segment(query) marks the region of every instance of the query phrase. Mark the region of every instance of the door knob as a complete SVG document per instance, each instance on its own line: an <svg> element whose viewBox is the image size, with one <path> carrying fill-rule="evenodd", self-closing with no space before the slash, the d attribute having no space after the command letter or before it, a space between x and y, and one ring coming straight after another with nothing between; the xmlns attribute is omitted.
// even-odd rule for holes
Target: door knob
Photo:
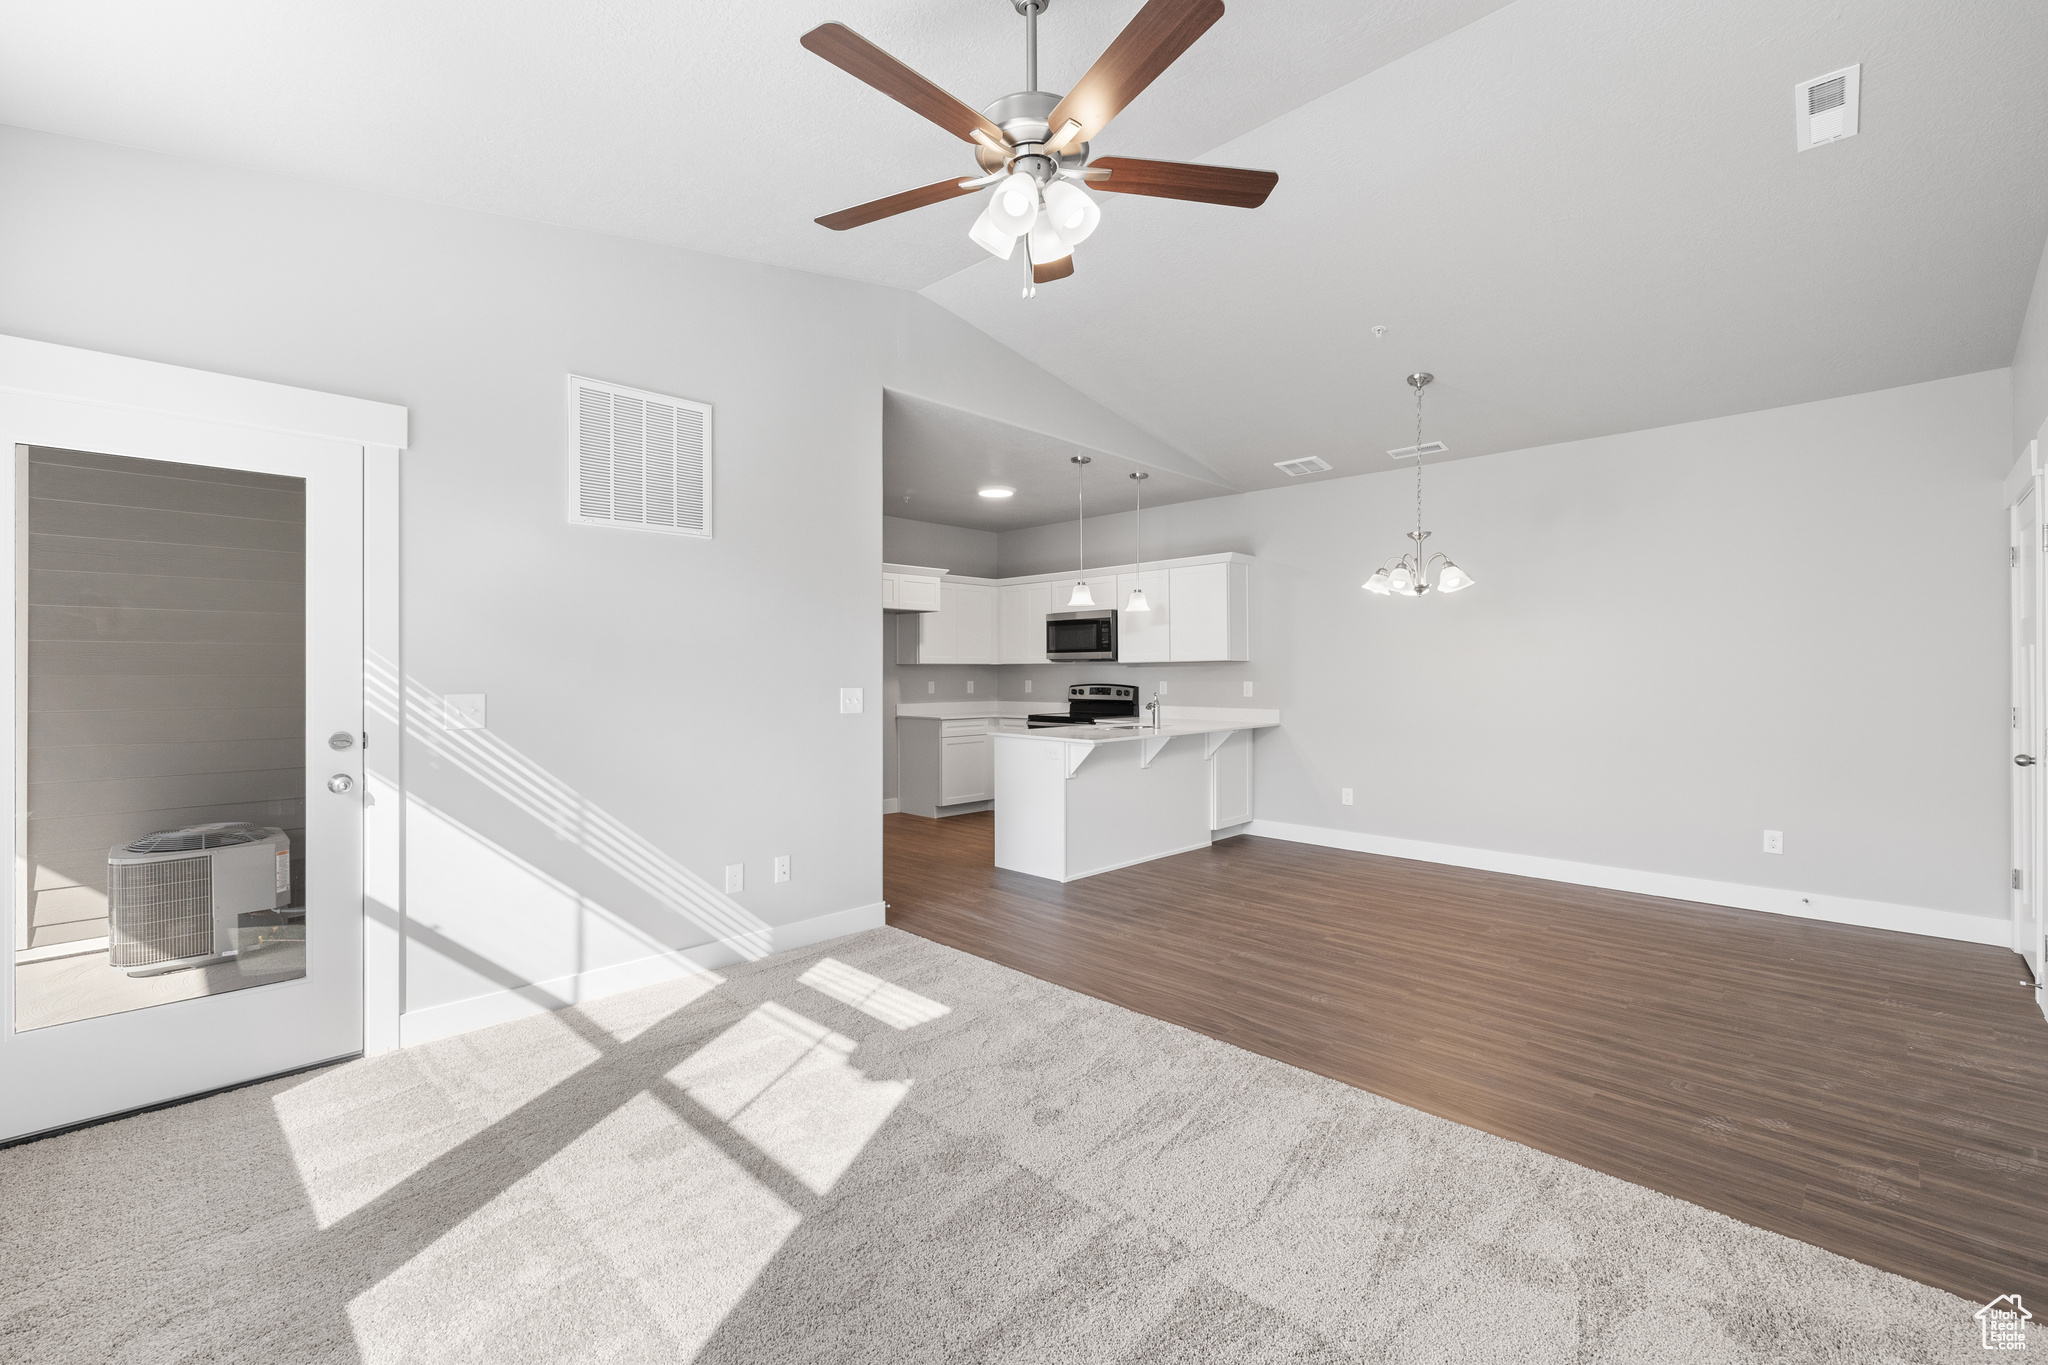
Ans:
<svg viewBox="0 0 2048 1365"><path fill-rule="evenodd" d="M347 774L334 774L327 782L328 791L338 794L345 794L353 788L353 779Z"/></svg>
<svg viewBox="0 0 2048 1365"><path fill-rule="evenodd" d="M2037 761L2035 757L2023 754L2015 757L2014 761L2016 765L2024 767L2035 765Z"/></svg>

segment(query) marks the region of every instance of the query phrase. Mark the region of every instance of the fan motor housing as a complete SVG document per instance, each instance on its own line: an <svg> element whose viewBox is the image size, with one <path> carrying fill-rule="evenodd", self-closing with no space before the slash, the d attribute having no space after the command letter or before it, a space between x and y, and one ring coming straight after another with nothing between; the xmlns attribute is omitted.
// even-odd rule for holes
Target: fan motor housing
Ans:
<svg viewBox="0 0 2048 1365"><path fill-rule="evenodd" d="M983 114L1001 128L1014 145L1043 144L1051 134L1047 120L1064 96L1052 92L1026 91L1003 96L984 107ZM1054 154L1038 152L1050 168L1045 175L1033 175L1044 183L1055 170L1079 170L1087 162L1089 143L1073 143ZM976 161L985 174L1002 169L1006 159L991 148L977 144Z"/></svg>

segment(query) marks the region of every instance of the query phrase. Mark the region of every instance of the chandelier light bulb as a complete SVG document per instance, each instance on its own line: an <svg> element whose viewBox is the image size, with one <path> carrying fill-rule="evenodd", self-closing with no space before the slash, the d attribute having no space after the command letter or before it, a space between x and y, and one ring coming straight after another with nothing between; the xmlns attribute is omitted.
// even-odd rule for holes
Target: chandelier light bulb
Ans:
<svg viewBox="0 0 2048 1365"><path fill-rule="evenodd" d="M1018 235L1006 231L995 224L992 206L980 215L970 229L969 238L996 258L1006 260L1013 254Z"/></svg>
<svg viewBox="0 0 2048 1365"><path fill-rule="evenodd" d="M1405 566L1398 566L1388 574L1387 586L1391 591L1407 595L1414 595L1414 577Z"/></svg>
<svg viewBox="0 0 2048 1365"><path fill-rule="evenodd" d="M1029 232L1038 216L1038 183L1028 174L1019 171L998 184L986 211L996 229L1014 236Z"/></svg>
<svg viewBox="0 0 2048 1365"><path fill-rule="evenodd" d="M1100 220L1100 209L1093 199L1077 186L1066 181L1056 180L1045 188L1044 195L1045 207L1054 227L1070 246L1078 245L1094 231Z"/></svg>

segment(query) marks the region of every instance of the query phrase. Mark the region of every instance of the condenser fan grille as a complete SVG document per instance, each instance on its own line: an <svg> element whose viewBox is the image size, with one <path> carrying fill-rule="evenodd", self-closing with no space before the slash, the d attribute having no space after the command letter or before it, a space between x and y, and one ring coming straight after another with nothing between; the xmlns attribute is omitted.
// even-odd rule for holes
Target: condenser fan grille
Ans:
<svg viewBox="0 0 2048 1365"><path fill-rule="evenodd" d="M118 968L147 966L171 960L211 955L214 951L212 859L206 856L109 865L109 965Z"/></svg>

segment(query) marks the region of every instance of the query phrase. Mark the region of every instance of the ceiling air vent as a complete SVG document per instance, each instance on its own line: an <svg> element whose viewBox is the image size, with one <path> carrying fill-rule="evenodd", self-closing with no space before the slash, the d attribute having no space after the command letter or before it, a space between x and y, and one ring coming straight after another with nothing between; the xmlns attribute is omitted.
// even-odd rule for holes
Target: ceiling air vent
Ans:
<svg viewBox="0 0 2048 1365"><path fill-rule="evenodd" d="M1859 122L1860 64L1799 83L1795 88L1796 149L1802 152L1828 143L1857 135Z"/></svg>
<svg viewBox="0 0 2048 1365"><path fill-rule="evenodd" d="M573 522L710 537L711 533L711 406L704 404L570 375L574 485L570 518Z"/></svg>
<svg viewBox="0 0 2048 1365"><path fill-rule="evenodd" d="M1333 466L1318 457L1311 456L1292 460L1277 462L1274 466L1291 477L1299 477L1311 474L1329 471Z"/></svg>
<svg viewBox="0 0 2048 1365"><path fill-rule="evenodd" d="M1448 447L1443 441L1429 441L1416 446L1387 450L1388 456L1395 459L1413 459L1422 456L1448 453Z"/></svg>

